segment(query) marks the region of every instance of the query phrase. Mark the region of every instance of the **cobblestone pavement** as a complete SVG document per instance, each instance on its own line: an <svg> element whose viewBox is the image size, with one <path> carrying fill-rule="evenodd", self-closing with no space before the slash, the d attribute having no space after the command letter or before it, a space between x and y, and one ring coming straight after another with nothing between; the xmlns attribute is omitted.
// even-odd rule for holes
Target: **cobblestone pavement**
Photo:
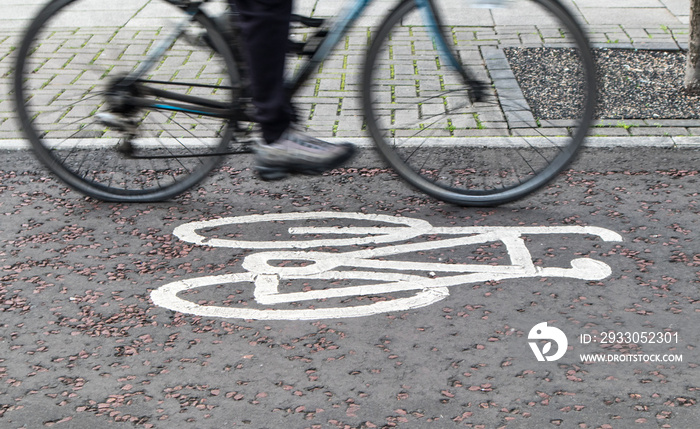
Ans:
<svg viewBox="0 0 700 429"><path fill-rule="evenodd" d="M359 88L360 73L368 38L382 17L396 2L378 0L370 8L349 35L346 43L339 46L296 101L310 130L320 136L353 138L363 137ZM565 2L585 25L595 47L674 50L687 48L689 4L687 0L667 1L656 0L615 2L613 5L591 0ZM4 25L0 32L0 84L4 88L0 93L0 140L19 139L20 134L14 117L10 86L13 57L12 52L18 44L20 32L30 16L43 1L33 0L26 2L8 0L11 12L0 19ZM654 119L639 118L622 124L618 121L601 121L593 133L598 136L662 136L664 144L676 145L673 136L694 136L699 122L672 118ZM486 25L504 23L509 18L489 13L484 9L463 8L458 2L444 0L441 4L449 23L479 22ZM124 21L127 27L136 29L155 25L162 19L167 20L170 8L159 6L161 2L150 2L135 18L125 14ZM339 10L339 2L299 1L296 7L300 13L321 17L334 16ZM128 0L109 7L108 14L119 14L120 10L131 11L136 0ZM529 18L531 22L523 21L524 29L537 24L537 16Z"/></svg>

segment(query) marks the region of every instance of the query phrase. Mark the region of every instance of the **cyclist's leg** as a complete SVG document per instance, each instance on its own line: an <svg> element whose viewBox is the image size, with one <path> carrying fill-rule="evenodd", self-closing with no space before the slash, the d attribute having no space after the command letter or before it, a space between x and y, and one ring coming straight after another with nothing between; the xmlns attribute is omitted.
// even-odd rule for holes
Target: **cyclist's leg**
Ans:
<svg viewBox="0 0 700 429"><path fill-rule="evenodd" d="M333 144L308 136L290 128L295 118L284 82L284 74L292 7L292 0L235 0L240 14L241 30L248 59L251 79L253 100L257 110L256 120L260 123L264 139L268 144L257 148L255 169L264 180L277 180L285 177L290 173L318 174L338 166L350 158L354 153L354 146L348 143Z"/></svg>
<svg viewBox="0 0 700 429"><path fill-rule="evenodd" d="M240 25L244 40L245 52L250 70L253 98L257 111L256 120L260 123L265 141L269 143L276 141L289 126L292 118L291 107L284 88L284 72L287 44L292 8L292 0L228 0L237 4L240 14Z"/></svg>

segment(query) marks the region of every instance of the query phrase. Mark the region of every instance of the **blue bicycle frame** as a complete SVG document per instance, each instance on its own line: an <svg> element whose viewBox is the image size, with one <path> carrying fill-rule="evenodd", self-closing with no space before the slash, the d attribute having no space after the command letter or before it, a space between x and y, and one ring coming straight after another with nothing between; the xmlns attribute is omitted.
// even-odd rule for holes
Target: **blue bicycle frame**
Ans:
<svg viewBox="0 0 700 429"><path fill-rule="evenodd" d="M342 10L333 20L327 34L312 57L304 65L291 79L286 85L291 95L296 92L308 77L331 52L350 28L372 2L374 0L355 0L347 2ZM434 6L433 0L403 0L414 2L423 17L424 23L429 29L436 43L441 56L445 63L453 67L466 77L465 72L450 50L444 37L440 30L440 19Z"/></svg>

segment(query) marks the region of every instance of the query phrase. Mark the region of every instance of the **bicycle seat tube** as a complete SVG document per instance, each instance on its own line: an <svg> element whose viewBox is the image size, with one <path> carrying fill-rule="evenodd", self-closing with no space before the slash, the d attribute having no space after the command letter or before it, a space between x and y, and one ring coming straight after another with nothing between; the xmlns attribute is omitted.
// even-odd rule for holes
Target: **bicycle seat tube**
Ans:
<svg viewBox="0 0 700 429"><path fill-rule="evenodd" d="M183 1L169 0L170 3L181 8L187 13L188 17L180 21L174 28L169 36L162 40L152 53L134 72L130 74L124 79L124 83L128 85L137 81L145 74L152 69L165 52L184 31L187 26L193 21L195 16L200 10L200 6L207 0L199 1Z"/></svg>
<svg viewBox="0 0 700 429"><path fill-rule="evenodd" d="M364 10L374 0L353 0L345 4L337 16L333 18L328 26L328 33L318 47L314 54L291 79L287 84L288 92L290 97L297 91L312 72L330 53L336 46L352 24L357 20Z"/></svg>

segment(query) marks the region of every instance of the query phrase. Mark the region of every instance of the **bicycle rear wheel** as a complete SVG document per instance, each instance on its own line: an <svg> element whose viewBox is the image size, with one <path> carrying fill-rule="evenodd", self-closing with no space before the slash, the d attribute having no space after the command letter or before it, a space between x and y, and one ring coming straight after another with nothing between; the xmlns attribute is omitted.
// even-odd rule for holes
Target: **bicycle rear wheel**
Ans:
<svg viewBox="0 0 700 429"><path fill-rule="evenodd" d="M187 102L175 103L152 90L167 91L180 95L205 98L225 110L231 111L236 97L237 74L235 64L226 44L210 19L201 12L186 26L186 32L178 37L157 57L158 62L136 82L124 77L135 71L189 15L183 10L163 1L133 2L110 2L102 0L58 0L50 3L40 12L29 27L18 52L15 83L17 109L27 137L40 160L68 185L89 196L102 200L128 202L159 201L180 194L203 179L217 164L232 138L232 119L199 113Z"/></svg>
<svg viewBox="0 0 700 429"><path fill-rule="evenodd" d="M448 55L441 52L442 41L435 38L412 0L406 0L381 25L368 52L364 73L364 108L369 130L383 156L410 184L439 199L465 206L492 206L521 198L542 186L555 176L574 158L590 127L595 107L595 68L586 37L570 13L555 0L515 0L502 2L505 8L468 7L446 3L434 2L446 22L437 21ZM474 103L471 98L469 78L484 82L483 96ZM449 66L452 55L458 67Z"/></svg>

